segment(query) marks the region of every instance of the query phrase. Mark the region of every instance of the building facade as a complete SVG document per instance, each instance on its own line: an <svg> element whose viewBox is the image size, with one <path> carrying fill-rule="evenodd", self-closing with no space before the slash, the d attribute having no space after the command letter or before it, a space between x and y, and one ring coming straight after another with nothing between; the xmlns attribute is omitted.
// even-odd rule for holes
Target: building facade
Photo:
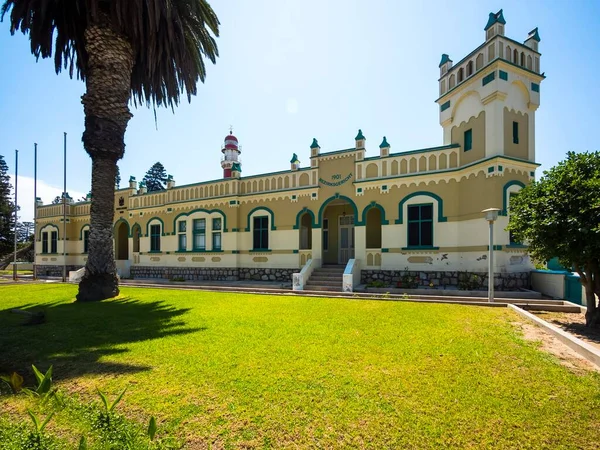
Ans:
<svg viewBox="0 0 600 450"><path fill-rule="evenodd" d="M239 145L232 133L226 137L222 149L223 178L177 187L171 176L164 191L148 192L131 177L128 188L115 191L114 252L120 272L125 276L203 279L253 279L291 281L291 274L300 270L308 260L342 265L353 259L361 264L363 282L378 278L395 280L404 273L439 274L430 278L452 285L459 272L483 273L487 272L488 226L480 211L494 206L501 209L495 236L497 277L524 280L517 282L524 286L531 266L526 247L513 241L507 231L510 197L535 177L535 114L540 102L540 84L545 75L540 72L539 34L535 28L522 44L506 37L503 13L490 13L483 43L455 65L447 54L441 55L438 104L443 136L443 146L395 152L384 136L374 156L367 156L367 140L360 129L351 148L323 152L315 138L309 148L309 163L303 168L294 154L288 170L242 177ZM61 275L64 261L70 271L86 264L90 202L73 203L67 200L64 205L38 205L36 229L36 261L39 275ZM66 210L66 240L63 234L63 206Z"/></svg>

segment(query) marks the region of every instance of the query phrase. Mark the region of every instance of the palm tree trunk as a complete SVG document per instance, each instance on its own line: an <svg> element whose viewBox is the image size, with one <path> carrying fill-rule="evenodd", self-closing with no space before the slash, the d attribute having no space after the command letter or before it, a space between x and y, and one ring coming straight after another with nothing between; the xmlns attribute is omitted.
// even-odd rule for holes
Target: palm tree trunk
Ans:
<svg viewBox="0 0 600 450"><path fill-rule="evenodd" d="M133 52L130 42L111 29L108 17L100 17L100 22L89 26L85 33L85 47L88 54L88 69L86 81L86 92L82 97L85 115L85 130L83 134L83 143L85 149L92 159L91 214L88 259L86 263L85 274L79 285L78 301L95 301L113 297L119 294L118 280L114 258L113 244L114 196L116 169L116 163L124 154L124 135L128 122L132 116L128 107L131 89L131 76L133 64Z"/></svg>

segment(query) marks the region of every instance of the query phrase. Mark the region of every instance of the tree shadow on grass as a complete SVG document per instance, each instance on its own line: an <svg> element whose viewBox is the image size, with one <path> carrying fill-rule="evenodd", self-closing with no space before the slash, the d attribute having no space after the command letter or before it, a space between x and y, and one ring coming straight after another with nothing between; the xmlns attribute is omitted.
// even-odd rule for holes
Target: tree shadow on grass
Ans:
<svg viewBox="0 0 600 450"><path fill-rule="evenodd" d="M151 370L151 366L125 362L110 361L110 356L118 355L129 351L124 344L160 339L169 336L186 334L205 330L205 328L189 328L182 318L190 308L177 308L162 301L143 302L132 298L91 303L65 302L48 303L39 305L26 304L17 308L22 310L45 313L45 323L24 327L27 317L13 313L11 308L0 311L0 373L11 373L15 371L30 379L32 374L31 364L45 371L52 363L55 380L63 380L89 374L123 374Z"/></svg>

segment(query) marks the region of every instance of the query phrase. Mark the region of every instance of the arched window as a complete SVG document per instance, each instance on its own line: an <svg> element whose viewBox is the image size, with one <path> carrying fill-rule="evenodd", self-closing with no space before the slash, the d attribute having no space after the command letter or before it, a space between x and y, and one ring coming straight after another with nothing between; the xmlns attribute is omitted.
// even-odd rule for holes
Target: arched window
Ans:
<svg viewBox="0 0 600 450"><path fill-rule="evenodd" d="M469 61L467 65L467 77L470 77L473 73L473 61Z"/></svg>
<svg viewBox="0 0 600 450"><path fill-rule="evenodd" d="M307 212L302 215L300 220L299 247L301 249L312 249L312 216Z"/></svg>
<svg viewBox="0 0 600 450"><path fill-rule="evenodd" d="M520 59L520 64L523 68L524 67L526 66L526 62L525 53L523 52L521 52Z"/></svg>
<svg viewBox="0 0 600 450"><path fill-rule="evenodd" d="M377 207L372 207L367 211L366 220L366 247L370 249L380 249L382 245L382 241L381 210Z"/></svg>
<svg viewBox="0 0 600 450"><path fill-rule="evenodd" d="M451 89L455 87L455 76L456 75L452 74L449 79L449 89Z"/></svg>
<svg viewBox="0 0 600 450"><path fill-rule="evenodd" d="M458 72L458 78L457 82L460 83L464 80L464 69L462 68L460 68Z"/></svg>
<svg viewBox="0 0 600 450"><path fill-rule="evenodd" d="M518 64L519 60L519 53L517 49L514 49L513 54L513 62L514 64Z"/></svg>

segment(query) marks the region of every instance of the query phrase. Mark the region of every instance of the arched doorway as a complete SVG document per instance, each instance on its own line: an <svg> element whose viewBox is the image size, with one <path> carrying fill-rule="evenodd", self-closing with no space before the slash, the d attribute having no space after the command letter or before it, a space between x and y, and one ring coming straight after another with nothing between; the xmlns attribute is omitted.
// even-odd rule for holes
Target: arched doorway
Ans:
<svg viewBox="0 0 600 450"><path fill-rule="evenodd" d="M122 221L117 224L115 228L115 260L128 260L129 256L128 243L128 226L126 222Z"/></svg>
<svg viewBox="0 0 600 450"><path fill-rule="evenodd" d="M355 205L344 198L336 198L327 202L321 214L322 242L323 249L322 258L324 264L340 264L345 265L349 259L353 259L355 255L355 232L354 227L357 220Z"/></svg>

